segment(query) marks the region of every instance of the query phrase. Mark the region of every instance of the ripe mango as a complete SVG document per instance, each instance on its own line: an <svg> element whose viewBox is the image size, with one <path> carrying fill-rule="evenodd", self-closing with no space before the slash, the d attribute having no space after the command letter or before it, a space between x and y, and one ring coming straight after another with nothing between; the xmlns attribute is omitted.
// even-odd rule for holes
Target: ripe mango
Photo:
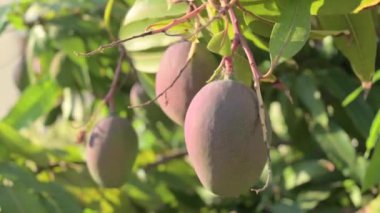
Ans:
<svg viewBox="0 0 380 213"><path fill-rule="evenodd" d="M222 80L209 83L198 92L192 101L187 112L185 122L185 139L190 161L198 177L203 185L214 193L221 196L234 197L249 191L249 190L259 179L267 160L267 155L266 146L263 140L262 128L260 123L257 99L256 95L251 89L240 83L230 80ZM271 128L267 125L269 131L268 138L270 138ZM266 118L268 124L270 119Z"/></svg>

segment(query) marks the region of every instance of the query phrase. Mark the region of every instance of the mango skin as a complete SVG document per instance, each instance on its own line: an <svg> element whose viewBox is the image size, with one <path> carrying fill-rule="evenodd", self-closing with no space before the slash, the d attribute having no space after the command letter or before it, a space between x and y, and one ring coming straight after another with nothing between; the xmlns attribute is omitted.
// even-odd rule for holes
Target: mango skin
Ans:
<svg viewBox="0 0 380 213"><path fill-rule="evenodd" d="M196 94L206 83L206 82L211 76L218 65L216 60L210 52L202 45L198 44L192 60L188 65L180 77L170 89L162 96L158 100L160 107L169 118L179 125L183 125L187 109L192 99ZM185 64L191 47L191 42L185 41L181 41L168 47L163 56L156 76L155 90L157 95L169 87Z"/></svg>
<svg viewBox="0 0 380 213"><path fill-rule="evenodd" d="M128 120L114 116L110 116L100 121L93 130L91 134L90 140L87 144L86 149L86 159L87 167L94 181L101 186L106 187L119 187L124 184L131 171L138 152L138 140L135 132Z"/></svg>
<svg viewBox="0 0 380 213"><path fill-rule="evenodd" d="M213 192L214 194L226 197L235 197L247 192L259 179L267 160L267 153L265 144L263 138L258 111L258 107L256 94L249 88L240 83L230 80L224 80L210 83L201 89L192 101L187 112L185 122L185 139L190 161L194 168L197 175L203 186ZM271 132L270 125L268 125L269 139ZM267 124L269 120L267 116Z"/></svg>

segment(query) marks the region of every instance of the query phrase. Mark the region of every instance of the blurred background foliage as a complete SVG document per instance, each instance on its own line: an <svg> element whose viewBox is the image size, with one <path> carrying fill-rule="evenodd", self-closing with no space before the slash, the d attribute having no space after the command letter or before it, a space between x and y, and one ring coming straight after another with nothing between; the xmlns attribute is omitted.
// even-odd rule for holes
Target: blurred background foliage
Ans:
<svg viewBox="0 0 380 213"><path fill-rule="evenodd" d="M0 31L4 32L10 28L24 33L22 56L19 69L14 70L14 82L18 87L20 95L17 101L0 121L0 212L212 212L380 212L379 184L380 180L380 83L380 71L375 73L372 88L365 99L360 84L352 69L352 61L334 47L332 34L318 30L317 15L350 14L358 5L350 8L350 3L339 4L332 1L315 1L311 9L313 27L310 38L294 57L281 61L275 73L288 89L279 88L277 84L267 83L262 84L264 98L271 120L273 132L271 155L273 163L273 182L267 190L257 195L252 192L238 198L225 199L213 196L202 187L183 153L185 148L182 128L172 123L155 104L134 110L129 109L131 88L138 81L146 93L146 99L154 97L154 74L161 55L166 46L179 39L161 34L134 40L125 44L129 57L122 64L122 82L116 96L116 107L118 114L131 120L139 138L139 155L134 167L133 175L125 185L118 189L100 189L89 176L83 157L84 143L78 140L78 132L89 130L94 123L108 113L102 102L110 87L119 54L116 47L91 57L79 57L73 53L90 51L119 37L124 38L141 33L148 25L159 22L163 23L186 12L186 4L172 5L169 10L166 0L91 0L20 0L0 6ZM259 65L264 70L270 66L269 53L270 46L269 41L273 25L264 25L261 19L251 19L245 14L238 18L247 24L244 30ZM250 11L275 23L280 13L277 7L270 7L275 1L262 2L252 5L247 1L241 0L242 5ZM239 52L235 59L235 66L238 80L248 83L251 75L244 55ZM380 9L375 7L365 10L372 16L377 34L377 49L379 50L379 23ZM223 23L215 22L208 31L203 32L201 41L205 46L213 34L223 27ZM191 23L184 23L172 31L182 31L192 27ZM376 59L376 68L380 67L379 53ZM257 186L262 185L266 176L265 171L262 180ZM2 45L2 49L13 48Z"/></svg>

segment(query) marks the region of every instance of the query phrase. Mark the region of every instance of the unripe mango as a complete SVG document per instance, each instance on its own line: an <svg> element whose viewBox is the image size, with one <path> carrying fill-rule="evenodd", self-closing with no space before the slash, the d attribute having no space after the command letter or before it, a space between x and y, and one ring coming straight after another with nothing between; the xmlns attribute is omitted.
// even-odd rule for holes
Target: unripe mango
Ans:
<svg viewBox="0 0 380 213"><path fill-rule="evenodd" d="M267 157L266 145L263 141L262 127L260 121L256 94L249 88L240 83L230 80L224 80L210 83L201 89L194 98L191 103L187 112L185 122L185 139L190 161L198 177L203 185L215 194L222 196L237 196L248 191L258 180L266 163ZM269 132L271 132L269 125L267 125Z"/></svg>
<svg viewBox="0 0 380 213"><path fill-rule="evenodd" d="M90 140L87 144L86 151L86 161L88 169L95 182L104 187L120 187L126 180L131 171L133 165L137 155L138 149L137 136L129 121L115 116L110 116L100 121L93 130L91 134Z"/></svg>
<svg viewBox="0 0 380 213"><path fill-rule="evenodd" d="M187 109L192 99L195 95L206 83L206 82L210 77L217 66L217 62L213 56L205 47L200 44L198 44L195 52L191 61L173 86L163 95L158 99L158 103L167 116L179 125L183 125ZM156 95L158 95L170 86L180 71L184 66L188 57L191 46L191 42L183 41L182 42L176 43L170 46L165 52L161 60L158 72L157 72L155 85Z"/></svg>

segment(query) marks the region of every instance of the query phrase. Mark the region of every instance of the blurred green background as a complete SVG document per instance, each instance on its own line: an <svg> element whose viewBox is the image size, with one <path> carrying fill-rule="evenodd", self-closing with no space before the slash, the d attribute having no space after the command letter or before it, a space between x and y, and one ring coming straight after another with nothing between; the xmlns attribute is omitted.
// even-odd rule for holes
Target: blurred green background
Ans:
<svg viewBox="0 0 380 213"><path fill-rule="evenodd" d="M123 187L116 189L106 189L98 187L89 176L84 160L84 142L78 142L78 132L90 129L96 121L107 115L108 109L101 103L111 84L119 53L116 47L91 57L79 57L73 53L90 51L119 37L124 38L141 33L148 25L177 17L186 12L186 4L172 5L169 10L166 0L65 0L20 0L0 2L0 212L65 212L274 212L278 213L311 212L380 212L379 184L380 180L380 83L380 71L375 72L372 88L365 99L360 82L354 75L349 60L333 46L333 37L326 34L317 39L310 39L297 55L280 63L275 73L287 89L279 88L273 83L262 83L263 97L270 116L273 130L271 153L273 174L271 186L259 195L251 192L236 198L221 198L213 195L203 188L186 158L183 129L169 120L155 104L134 110L129 109L131 88L138 81L150 98L154 97L154 75L161 55L167 46L179 38L159 35L137 39L124 44L128 52L128 59L123 62L121 83L116 95L116 112L131 121L139 137L139 153L132 175ZM271 26L266 26L253 22L259 31L245 32L260 67L264 70L270 65L268 49ZM243 54L239 51L234 62L241 81L249 82L249 69ZM377 31L377 48L379 51L379 7L369 9ZM276 13L271 14L269 10L263 16L271 20L276 20ZM200 43L205 43L211 36L205 32ZM175 30L191 28L191 24L185 23ZM257 186L264 185L266 174L265 170L261 181ZM379 52L376 59L376 69L380 67ZM218 29L218 23L211 27Z"/></svg>

